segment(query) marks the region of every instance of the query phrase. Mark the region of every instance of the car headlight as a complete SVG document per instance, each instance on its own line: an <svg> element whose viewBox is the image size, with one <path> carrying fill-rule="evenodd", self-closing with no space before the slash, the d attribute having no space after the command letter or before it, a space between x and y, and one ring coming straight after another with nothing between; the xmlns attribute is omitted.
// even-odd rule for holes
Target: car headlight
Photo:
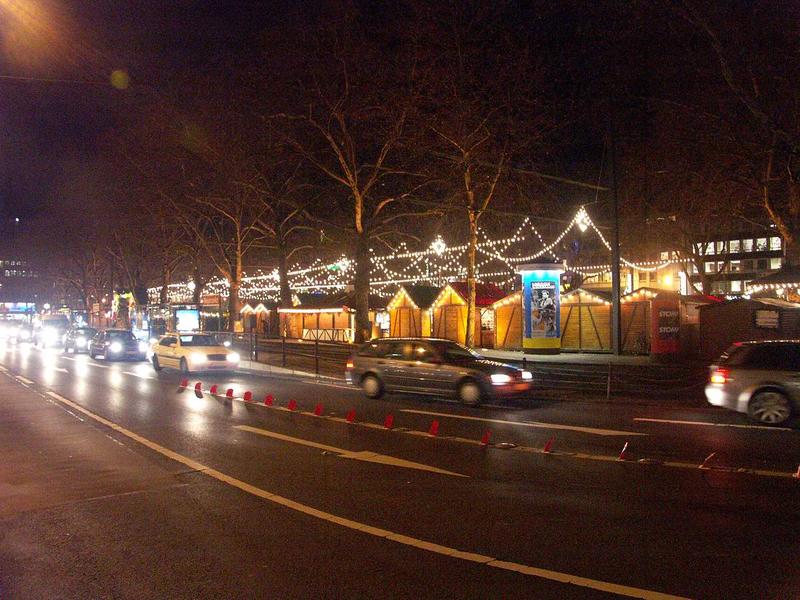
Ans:
<svg viewBox="0 0 800 600"><path fill-rule="evenodd" d="M138 344L138 350L143 353L147 351L148 347L147 343L140 341Z"/></svg>
<svg viewBox="0 0 800 600"><path fill-rule="evenodd" d="M500 385L510 383L512 379L510 375L501 373L495 373L490 376L492 384L496 385Z"/></svg>
<svg viewBox="0 0 800 600"><path fill-rule="evenodd" d="M122 344L119 342L112 342L109 346L109 351L113 353L118 353L122 351Z"/></svg>
<svg viewBox="0 0 800 600"><path fill-rule="evenodd" d="M230 340L226 340L223 342L223 346L226 347L231 347L231 343Z"/></svg>
<svg viewBox="0 0 800 600"><path fill-rule="evenodd" d="M85 346L87 342L86 338L82 337L78 337L80 338L76 338L75 342L76 346L83 347Z"/></svg>
<svg viewBox="0 0 800 600"><path fill-rule="evenodd" d="M196 363L202 363L207 361L207 358L205 354L198 352L192 352L189 357L191 362Z"/></svg>
<svg viewBox="0 0 800 600"><path fill-rule="evenodd" d="M532 380L533 377L531 372L527 371L522 371L521 374L521 378L524 380Z"/></svg>
<svg viewBox="0 0 800 600"><path fill-rule="evenodd" d="M226 358L228 362L239 362L240 360L240 356L237 352L232 352L227 354Z"/></svg>
<svg viewBox="0 0 800 600"><path fill-rule="evenodd" d="M30 338L30 332L27 330L25 330L24 329L19 331L18 337L21 339L26 340Z"/></svg>
<svg viewBox="0 0 800 600"><path fill-rule="evenodd" d="M50 342L54 342L57 338L57 331L52 328L45 328L42 333L45 341Z"/></svg>

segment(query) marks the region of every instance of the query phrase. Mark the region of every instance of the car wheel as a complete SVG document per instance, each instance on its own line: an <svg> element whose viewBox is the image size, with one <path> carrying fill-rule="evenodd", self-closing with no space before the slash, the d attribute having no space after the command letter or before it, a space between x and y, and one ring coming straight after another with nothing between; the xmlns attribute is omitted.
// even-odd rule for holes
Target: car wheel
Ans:
<svg viewBox="0 0 800 600"><path fill-rule="evenodd" d="M788 398L782 393L776 390L766 390L755 394L750 401L748 407L748 414L750 418L764 424L771 425L779 425L788 421L792 414L792 407Z"/></svg>
<svg viewBox="0 0 800 600"><path fill-rule="evenodd" d="M189 369L188 364L185 358L181 358L180 361L180 369L181 373L185 374L189 374Z"/></svg>
<svg viewBox="0 0 800 600"><path fill-rule="evenodd" d="M160 372L163 368L160 364L157 355L154 354L152 358L152 363L153 367L156 372Z"/></svg>
<svg viewBox="0 0 800 600"><path fill-rule="evenodd" d="M461 403L468 406L476 406L480 404L482 399L482 391L479 384L473 380L469 379L464 381L459 385L458 392L458 398Z"/></svg>
<svg viewBox="0 0 800 600"><path fill-rule="evenodd" d="M381 397L384 391L382 383L378 377L369 373L361 380L361 386L365 394L369 398L376 399Z"/></svg>

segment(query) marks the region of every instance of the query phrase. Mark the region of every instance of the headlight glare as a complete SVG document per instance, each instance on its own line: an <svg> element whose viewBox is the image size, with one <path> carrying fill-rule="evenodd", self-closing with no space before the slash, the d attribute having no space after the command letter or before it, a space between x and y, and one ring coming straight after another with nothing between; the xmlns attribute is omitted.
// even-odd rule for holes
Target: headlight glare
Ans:
<svg viewBox="0 0 800 600"><path fill-rule="evenodd" d="M207 361L207 358L205 354L198 352L193 352L190 354L190 358L191 362L196 363L203 363Z"/></svg>
<svg viewBox="0 0 800 600"><path fill-rule="evenodd" d="M113 353L118 353L122 351L122 344L119 342L112 342L109 346L109 351Z"/></svg>
<svg viewBox="0 0 800 600"><path fill-rule="evenodd" d="M138 348L139 352L145 352L147 351L148 347L147 343L140 341L138 344Z"/></svg>
<svg viewBox="0 0 800 600"><path fill-rule="evenodd" d="M502 373L496 373L490 375L491 381L494 385L500 385L510 383L512 379L510 375Z"/></svg>
<svg viewBox="0 0 800 600"><path fill-rule="evenodd" d="M228 362L239 362L240 360L240 356L237 352L232 352L226 355L228 356L226 357Z"/></svg>
<svg viewBox="0 0 800 600"><path fill-rule="evenodd" d="M521 374L521 378L524 380L532 380L532 373L528 371L522 371Z"/></svg>

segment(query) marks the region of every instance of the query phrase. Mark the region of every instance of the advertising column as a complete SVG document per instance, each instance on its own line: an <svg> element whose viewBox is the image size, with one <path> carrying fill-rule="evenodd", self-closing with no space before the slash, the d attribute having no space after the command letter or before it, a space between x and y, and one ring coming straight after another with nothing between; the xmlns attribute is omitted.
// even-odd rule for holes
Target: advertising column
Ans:
<svg viewBox="0 0 800 600"><path fill-rule="evenodd" d="M522 265L519 269L522 282L522 305L524 318L523 333L523 351L533 353L559 353L561 345L560 314L560 276L564 270L561 264L545 263Z"/></svg>
<svg viewBox="0 0 800 600"><path fill-rule="evenodd" d="M680 317L679 298L676 294L659 293L651 304L651 353L654 357L675 355L679 351Z"/></svg>

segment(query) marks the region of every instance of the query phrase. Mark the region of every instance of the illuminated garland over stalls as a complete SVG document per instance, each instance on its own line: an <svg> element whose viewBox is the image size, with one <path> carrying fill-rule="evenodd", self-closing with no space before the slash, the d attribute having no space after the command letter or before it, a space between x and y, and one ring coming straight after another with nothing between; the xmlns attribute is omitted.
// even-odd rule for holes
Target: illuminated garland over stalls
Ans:
<svg viewBox="0 0 800 600"><path fill-rule="evenodd" d="M411 251L404 241L392 254L377 254L371 249L371 287L373 293L384 295L393 293L400 284L425 284L437 286L466 277L465 256L467 245L449 246L438 236L426 250ZM592 229L609 251L611 245L582 206L567 226L552 242L547 243L527 216L512 236L494 240L490 239L480 230L477 251L480 256L476 263L476 275L480 282L492 281L501 285L515 280L517 266L546 257L558 258L555 249L575 226L582 232ZM290 288L295 292L336 292L352 284L352 261L344 255L332 263L325 263L320 258L303 268L296 266L288 272ZM276 301L279 296L279 275L276 269L269 273L259 270L243 278L239 293L242 298ZM169 302L186 302L191 298L194 287L192 281L168 285ZM621 262L632 269L644 271L656 271L677 262L673 260L636 263L622 257ZM588 276L597 276L610 270L610 265L570 266L565 263L566 269ZM216 279L207 283L204 289L206 295L228 296L228 283L223 279ZM161 286L148 289L151 302L158 303ZM522 249L529 247L534 242L540 248L532 254L521 254Z"/></svg>

